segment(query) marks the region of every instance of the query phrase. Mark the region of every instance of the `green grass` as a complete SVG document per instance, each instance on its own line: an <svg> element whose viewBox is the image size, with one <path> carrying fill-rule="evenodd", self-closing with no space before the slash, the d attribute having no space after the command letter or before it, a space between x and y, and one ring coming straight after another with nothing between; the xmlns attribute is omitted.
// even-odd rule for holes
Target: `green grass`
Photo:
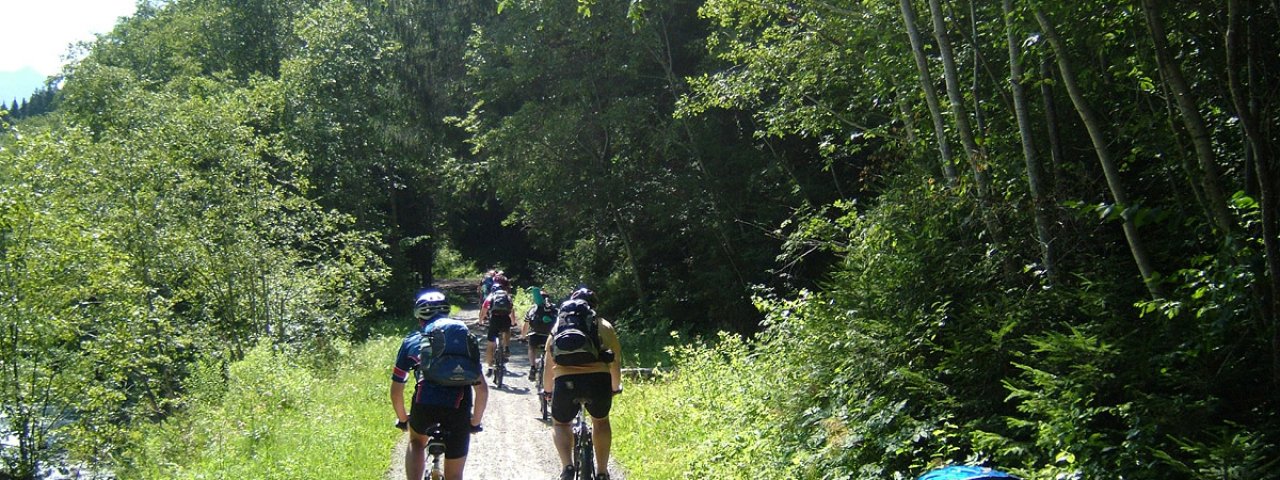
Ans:
<svg viewBox="0 0 1280 480"><path fill-rule="evenodd" d="M388 398L390 368L399 343L398 337L382 336L332 354L332 358L297 361L295 355L278 352L265 345L254 349L245 359L230 366L224 383L217 368L203 368L192 378L190 407L162 423L143 428L135 434L136 447L129 452L131 467L122 472L122 478L167 479L286 479L313 478L358 480L383 478L400 431L390 427L393 417ZM312 362L324 367L302 367Z"/></svg>
<svg viewBox="0 0 1280 480"><path fill-rule="evenodd" d="M626 470L628 480L654 480L724 478L790 478L787 460L780 455L775 421L787 406L768 403L766 393L772 380L762 373L743 342L731 336L720 336L710 345L700 341L670 350L676 360L674 373L652 381L627 383L624 394L616 398L611 414L614 435L613 454Z"/></svg>

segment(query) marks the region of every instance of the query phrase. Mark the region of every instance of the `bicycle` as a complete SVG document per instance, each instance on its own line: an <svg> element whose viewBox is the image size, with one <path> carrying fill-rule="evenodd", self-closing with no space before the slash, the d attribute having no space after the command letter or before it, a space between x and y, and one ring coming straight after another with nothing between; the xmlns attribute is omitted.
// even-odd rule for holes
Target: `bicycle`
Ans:
<svg viewBox="0 0 1280 480"><path fill-rule="evenodd" d="M543 375L544 361L544 349L546 336L541 334L531 333L522 338L528 343L528 348L534 353L530 367L530 378L535 382L533 392L544 392L544 379ZM550 419L550 403L548 398L544 395L539 395L541 419L545 422ZM539 338L543 341L538 342Z"/></svg>
<svg viewBox="0 0 1280 480"><path fill-rule="evenodd" d="M590 419L586 411L587 399L574 399L578 406L578 412L572 424L573 441L572 461L576 474L576 480L594 480L596 472L595 457Z"/></svg>
<svg viewBox="0 0 1280 480"><path fill-rule="evenodd" d="M428 441L426 447L426 452L431 459L431 466L424 471L424 480L442 480L445 478L442 464L442 460L446 451L445 437L449 432L441 428L440 423L436 423L428 427L426 434ZM397 422L395 426L402 431L407 431L408 427L408 422ZM478 433L484 429L479 425L471 427L471 433Z"/></svg>
<svg viewBox="0 0 1280 480"><path fill-rule="evenodd" d="M543 367L543 358L536 358L531 368L535 377L535 392L541 392L544 390ZM549 406L549 402L545 395L539 395L541 419L545 422L549 420L550 416Z"/></svg>
<svg viewBox="0 0 1280 480"><path fill-rule="evenodd" d="M440 424L436 423L428 427L426 434L428 438L428 442L426 446L426 453L431 457L431 467L425 470L424 475L424 480L444 480L444 474L441 461L446 450L444 438L447 432L440 428ZM408 422L396 422L395 427L403 431L407 431L408 427Z"/></svg>
<svg viewBox="0 0 1280 480"><path fill-rule="evenodd" d="M504 379L507 373L507 369L506 364L509 356L507 344L503 340L501 333L494 342L495 348L493 359L494 364L491 367L491 374L492 372L495 387L499 389L503 388Z"/></svg>

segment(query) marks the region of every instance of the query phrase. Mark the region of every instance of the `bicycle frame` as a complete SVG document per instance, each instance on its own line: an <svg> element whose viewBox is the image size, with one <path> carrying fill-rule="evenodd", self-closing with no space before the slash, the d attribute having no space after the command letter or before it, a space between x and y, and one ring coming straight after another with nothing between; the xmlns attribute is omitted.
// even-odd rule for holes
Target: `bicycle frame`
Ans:
<svg viewBox="0 0 1280 480"><path fill-rule="evenodd" d="M594 480L596 470L594 449L589 415L586 413L585 402L578 401L579 409L572 425L572 429L574 441L572 457L572 461L577 473L578 480Z"/></svg>
<svg viewBox="0 0 1280 480"><path fill-rule="evenodd" d="M544 392L544 359L540 356L535 359L534 363L530 368L534 370L535 374L535 392ZM545 421L549 419L549 403L547 398L539 393L541 419Z"/></svg>
<svg viewBox="0 0 1280 480"><path fill-rule="evenodd" d="M444 480L444 473L441 461L446 449L444 438L445 432L437 424L429 428L427 434L429 438L426 448L426 452L431 458L431 466L425 471L424 480Z"/></svg>
<svg viewBox="0 0 1280 480"><path fill-rule="evenodd" d="M495 387L501 389L505 380L506 372L507 355L506 351L507 347L507 343L503 341L503 334L500 333L494 342L495 347L493 354L493 378Z"/></svg>

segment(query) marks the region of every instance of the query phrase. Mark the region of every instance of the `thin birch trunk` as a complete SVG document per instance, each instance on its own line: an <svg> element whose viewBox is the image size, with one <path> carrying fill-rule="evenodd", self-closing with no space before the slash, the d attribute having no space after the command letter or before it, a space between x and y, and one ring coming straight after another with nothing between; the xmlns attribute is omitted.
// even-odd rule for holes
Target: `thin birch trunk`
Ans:
<svg viewBox="0 0 1280 480"><path fill-rule="evenodd" d="M977 143L964 106L955 59L939 0L929 0L934 27L934 33L944 67L944 79L958 133L966 151L966 155L973 173L982 217L995 245L999 246L1005 243L1002 229L995 215L990 176L987 170L986 161Z"/></svg>
<svg viewBox="0 0 1280 480"><path fill-rule="evenodd" d="M1160 8L1161 2L1154 0L1142 0L1159 68L1172 92L1185 126L1191 138L1199 164L1201 176L1201 187L1205 194L1210 214L1222 235L1229 236L1236 228L1228 207L1228 199L1222 187L1221 176L1209 133L1197 102L1179 66L1170 50Z"/></svg>
<svg viewBox="0 0 1280 480"><path fill-rule="evenodd" d="M1060 139L1057 118L1057 108L1051 83L1053 76L1051 64L1046 56L1041 59L1040 66L1041 76L1044 81L1041 82L1041 91L1046 127L1046 137L1048 141L1052 168L1052 178L1050 183L1054 186L1052 196L1059 198L1062 193L1062 182L1065 177L1065 159Z"/></svg>
<svg viewBox="0 0 1280 480"><path fill-rule="evenodd" d="M920 83L925 95L926 102L931 115L937 140L942 158L943 173L948 185L955 185L958 181L958 175L954 166L954 155L945 133L945 125L936 89L928 69L927 57L924 52L922 39L917 26L916 16L910 0L900 0L904 23L910 40L916 65L919 72Z"/></svg>
<svg viewBox="0 0 1280 480"><path fill-rule="evenodd" d="M1241 0L1228 0L1228 24L1225 40L1229 88L1234 107L1244 129L1249 146L1253 153L1260 196L1262 230L1264 246L1264 259L1270 299L1264 300L1264 313L1272 332L1273 384L1280 385L1280 329L1276 316L1280 309L1280 233L1277 228L1277 214L1276 181L1277 173L1273 165L1268 140L1260 128L1255 110L1251 103L1251 95L1241 76L1241 70L1246 67L1241 60L1247 60L1248 52L1243 30L1246 26L1244 16L1245 2Z"/></svg>
<svg viewBox="0 0 1280 480"><path fill-rule="evenodd" d="M1033 130L1023 80L1022 55L1013 24L1013 9L1012 0L1002 0L1002 8L1004 19L1010 64L1010 75L1009 82L1025 160L1030 191L1034 207L1034 220L1037 237L1041 252L1041 261L1049 283L1056 284L1056 249L1053 239L1049 191L1044 176L1044 168L1037 154L1034 142Z"/></svg>
<svg viewBox="0 0 1280 480"><path fill-rule="evenodd" d="M1066 45L1058 35L1055 28L1039 5L1033 7L1035 15L1042 28L1043 32L1055 53L1063 83L1082 121L1086 127L1115 202L1121 210L1123 230L1130 250L1144 282L1153 298L1161 298L1157 276L1133 218L1132 205L1123 186L1118 168L1112 158L1099 121L1075 81L1075 75L1068 59Z"/></svg>

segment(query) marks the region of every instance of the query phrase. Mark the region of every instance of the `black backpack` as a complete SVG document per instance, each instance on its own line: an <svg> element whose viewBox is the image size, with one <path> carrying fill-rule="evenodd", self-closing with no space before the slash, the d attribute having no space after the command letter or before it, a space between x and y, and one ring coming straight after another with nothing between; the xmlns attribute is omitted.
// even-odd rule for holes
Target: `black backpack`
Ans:
<svg viewBox="0 0 1280 480"><path fill-rule="evenodd" d="M440 386L464 386L478 384L483 378L481 369L479 337L471 334L467 326L461 321L450 319L436 319L423 330L419 353L419 375L422 380Z"/></svg>
<svg viewBox="0 0 1280 480"><path fill-rule="evenodd" d="M561 306L552 335L552 356L557 364L570 366L587 364L606 361L599 336L597 319L593 310L582 300L569 300Z"/></svg>
<svg viewBox="0 0 1280 480"><path fill-rule="evenodd" d="M552 329L557 320L557 310L549 301L541 305L533 305L527 312L525 316L525 320L529 325L532 332L537 334L548 335Z"/></svg>
<svg viewBox="0 0 1280 480"><path fill-rule="evenodd" d="M497 290L490 295L489 304L489 314L490 318L497 316L505 316L510 314L514 306L512 296L504 290Z"/></svg>

